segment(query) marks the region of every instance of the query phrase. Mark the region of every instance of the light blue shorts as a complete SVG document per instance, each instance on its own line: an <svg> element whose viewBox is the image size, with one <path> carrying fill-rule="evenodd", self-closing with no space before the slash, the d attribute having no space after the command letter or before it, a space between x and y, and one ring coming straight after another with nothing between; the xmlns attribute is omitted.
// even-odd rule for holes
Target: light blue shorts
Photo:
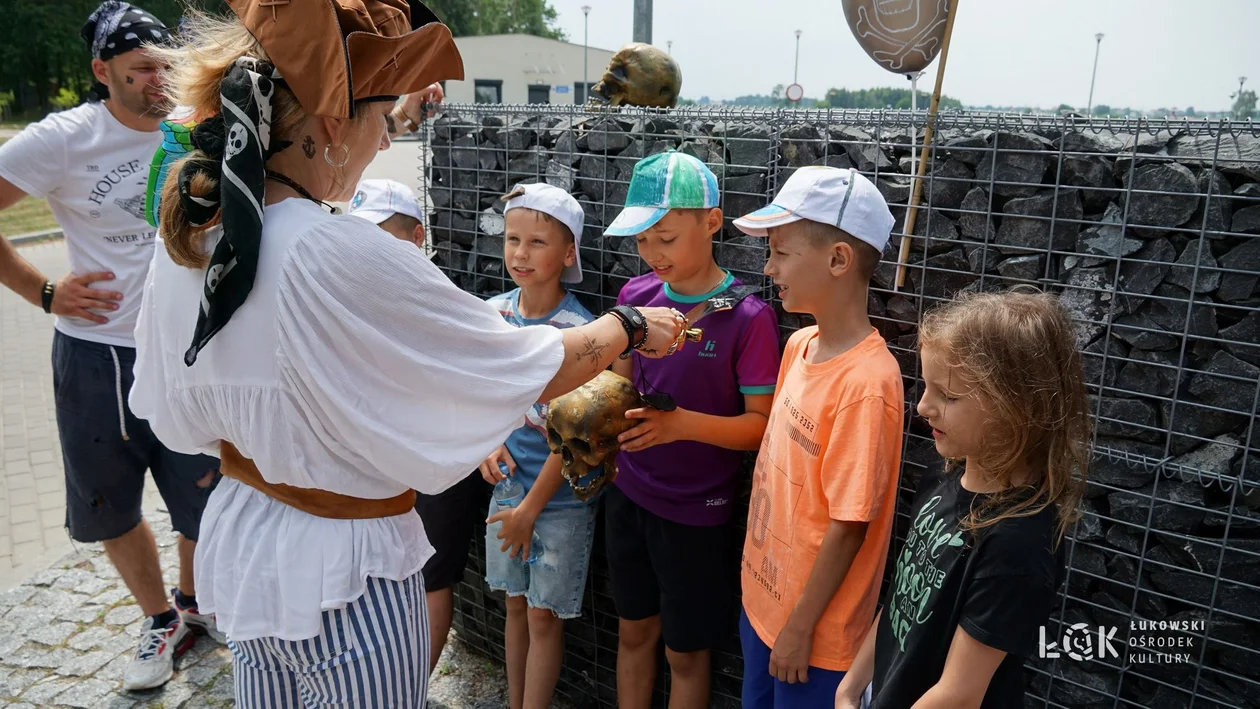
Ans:
<svg viewBox="0 0 1260 709"><path fill-rule="evenodd" d="M512 597L525 596L530 607L550 610L563 620L581 616L582 601L593 543L597 508L590 504L572 507L545 509L535 522L535 530L544 549L533 565L510 557L508 552L500 551L503 541L496 537L501 528L501 523L488 524L486 530L486 568L487 584L492 590L505 592ZM489 516L496 514L500 509L492 498L489 504Z"/></svg>

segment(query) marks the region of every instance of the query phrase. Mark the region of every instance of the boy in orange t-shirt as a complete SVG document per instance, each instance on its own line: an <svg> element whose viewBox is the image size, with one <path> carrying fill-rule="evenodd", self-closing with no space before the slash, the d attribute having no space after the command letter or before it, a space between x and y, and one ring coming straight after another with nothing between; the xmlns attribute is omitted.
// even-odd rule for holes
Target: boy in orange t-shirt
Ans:
<svg viewBox="0 0 1260 709"><path fill-rule="evenodd" d="M812 315L818 325L801 329L790 338L782 359L773 406L756 466L743 556L741 637L744 659L743 707L750 709L777 707L832 707L837 686L853 660L872 621L890 539L895 508L902 439L903 386L899 367L867 316L867 287L891 232L893 218L875 185L854 170L809 166L793 173L771 205L734 222L746 234L769 237L771 253L764 272L775 280L785 311Z"/></svg>

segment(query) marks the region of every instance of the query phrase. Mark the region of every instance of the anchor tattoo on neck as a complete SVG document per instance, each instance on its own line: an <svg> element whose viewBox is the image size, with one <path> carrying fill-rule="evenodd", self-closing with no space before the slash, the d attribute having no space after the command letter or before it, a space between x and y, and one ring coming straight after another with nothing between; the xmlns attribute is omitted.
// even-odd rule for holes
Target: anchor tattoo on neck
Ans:
<svg viewBox="0 0 1260 709"><path fill-rule="evenodd" d="M307 159L313 159L315 152L315 146L313 138L307 134L301 144L301 148Z"/></svg>

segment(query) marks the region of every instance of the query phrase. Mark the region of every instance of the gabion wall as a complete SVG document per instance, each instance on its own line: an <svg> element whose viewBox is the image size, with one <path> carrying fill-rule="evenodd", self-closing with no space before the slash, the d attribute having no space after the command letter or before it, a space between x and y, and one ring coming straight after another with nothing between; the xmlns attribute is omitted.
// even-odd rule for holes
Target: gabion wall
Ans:
<svg viewBox="0 0 1260 709"><path fill-rule="evenodd" d="M936 458L927 428L912 414L921 386L914 347L916 323L925 309L958 291L1032 284L1057 293L1076 318L1097 419L1084 517L1073 531L1062 601L1045 633L1062 652L1030 662L1028 707L1260 707L1260 435L1255 430L1260 370L1260 127L1245 123L1102 120L954 113L940 117L929 161L904 287L895 288L896 262L925 115L882 111L688 110L583 113L580 108L453 105L433 123L422 152L429 189L432 257L462 288L485 297L514 287L502 266L502 194L515 182L546 181L574 193L588 215L581 250L587 278L575 291L594 313L610 306L626 280L645 271L632 238L610 239L601 234L623 205L633 164L646 155L677 148L705 160L720 179L727 225L714 243L717 262L748 282L761 285L779 313L784 340L803 320L781 310L761 273L767 244L736 231L729 220L765 204L795 168L807 165L853 166L875 181L898 217L894 238L872 287L869 312L903 367L907 396L902 502L893 550L905 536L907 502L922 466ZM615 706L616 621L599 537L582 619L567 622L567 656L560 691L581 706ZM456 605L462 639L502 659L503 599L485 590L480 537ZM737 706L742 663L735 635L715 657L714 706ZM1184 661L1149 664L1149 655L1124 643L1153 634ZM1112 628L1119 656L1098 657L1097 627ZM668 697L664 663L658 700ZM1092 645L1072 625L1090 628Z"/></svg>

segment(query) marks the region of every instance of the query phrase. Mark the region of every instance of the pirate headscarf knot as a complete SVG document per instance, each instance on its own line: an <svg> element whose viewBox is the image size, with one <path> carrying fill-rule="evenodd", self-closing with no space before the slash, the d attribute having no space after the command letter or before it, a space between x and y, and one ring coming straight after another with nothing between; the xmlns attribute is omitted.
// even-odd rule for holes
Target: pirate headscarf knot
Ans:
<svg viewBox="0 0 1260 709"><path fill-rule="evenodd" d="M189 138L191 145L205 155L185 162L177 175L181 205L191 225L203 227L218 215L224 232L216 246L205 275L202 298L192 344L185 355L185 363L191 367L201 349L227 322L251 291L257 267L263 221L265 161L291 143L272 139L272 104L278 83L283 81L276 67L251 57L239 57L226 72L220 87L222 113L192 127ZM200 175L218 186L202 196L193 194L193 180Z"/></svg>
<svg viewBox="0 0 1260 709"><path fill-rule="evenodd" d="M94 58L106 61L147 44L168 42L172 36L169 29L153 15L131 4L117 0L105 0L90 16L80 33L82 38L89 47ZM108 97L108 88L95 81L91 90L93 98L103 100Z"/></svg>

